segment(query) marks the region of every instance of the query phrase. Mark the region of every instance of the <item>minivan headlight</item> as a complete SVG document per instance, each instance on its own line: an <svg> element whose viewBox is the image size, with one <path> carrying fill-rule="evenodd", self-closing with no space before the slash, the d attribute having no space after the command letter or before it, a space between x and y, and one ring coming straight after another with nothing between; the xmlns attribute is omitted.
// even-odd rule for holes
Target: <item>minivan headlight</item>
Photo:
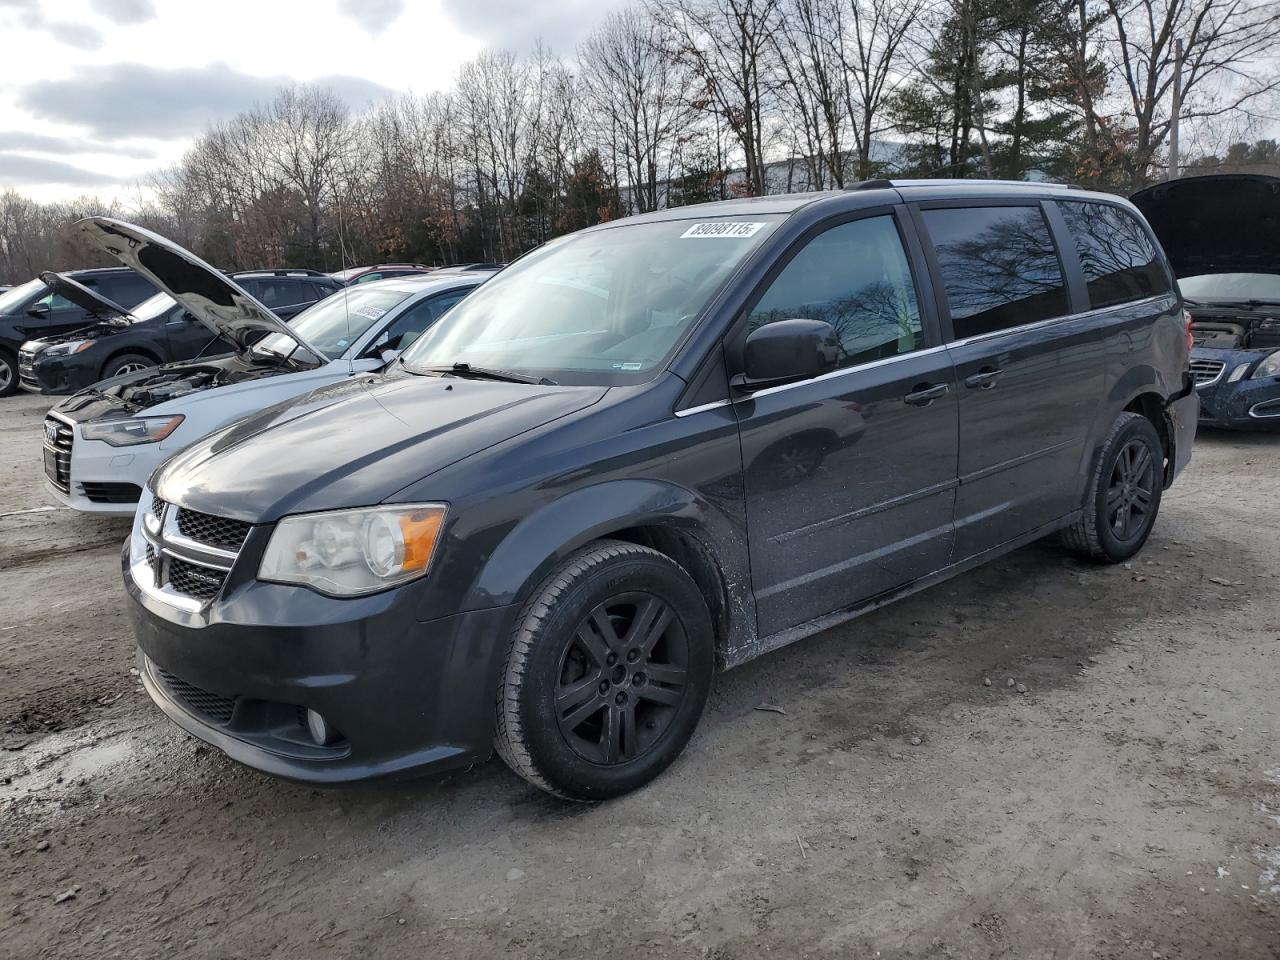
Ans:
<svg viewBox="0 0 1280 960"><path fill-rule="evenodd" d="M126 446L160 441L168 437L184 420L183 414L166 417L145 417L84 423L81 428L81 433L85 440L101 440L113 446Z"/></svg>
<svg viewBox="0 0 1280 960"><path fill-rule="evenodd" d="M258 578L264 581L303 584L328 595L346 597L372 593L423 576L429 568L447 508L444 503L407 504L290 516L278 521L262 559Z"/></svg>
<svg viewBox="0 0 1280 960"><path fill-rule="evenodd" d="M1259 379L1280 376L1280 351L1275 351L1262 360L1255 369L1251 375L1251 379Z"/></svg>

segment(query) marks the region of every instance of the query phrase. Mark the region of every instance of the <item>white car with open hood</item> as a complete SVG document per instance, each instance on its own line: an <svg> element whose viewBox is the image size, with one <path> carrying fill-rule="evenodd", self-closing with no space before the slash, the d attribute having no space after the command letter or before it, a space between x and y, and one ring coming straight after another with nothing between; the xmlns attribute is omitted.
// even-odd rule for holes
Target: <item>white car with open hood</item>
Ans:
<svg viewBox="0 0 1280 960"><path fill-rule="evenodd" d="M48 413L44 426L44 466L48 488L58 501L80 511L132 516L150 473L169 456L211 432L266 407L349 377L382 369L450 307L492 274L439 272L372 282L339 292L301 312L287 325L220 271L180 247L143 228L104 217L92 217L78 223L93 243L148 278L214 333L237 346L231 354L164 365L107 379L64 399Z"/></svg>

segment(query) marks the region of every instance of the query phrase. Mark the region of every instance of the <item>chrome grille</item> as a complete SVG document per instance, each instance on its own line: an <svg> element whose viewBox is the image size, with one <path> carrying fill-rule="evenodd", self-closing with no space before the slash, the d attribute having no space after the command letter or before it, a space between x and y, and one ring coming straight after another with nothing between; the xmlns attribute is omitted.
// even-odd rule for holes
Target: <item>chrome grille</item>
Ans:
<svg viewBox="0 0 1280 960"><path fill-rule="evenodd" d="M194 540L226 550L238 551L243 544L251 525L248 522L220 517L178 507L177 525L181 534Z"/></svg>
<svg viewBox="0 0 1280 960"><path fill-rule="evenodd" d="M44 422L45 439L44 446L53 459L53 471L48 474L50 480L65 493L70 493L70 469L74 436L74 431L70 423L49 415Z"/></svg>
<svg viewBox="0 0 1280 960"><path fill-rule="evenodd" d="M18 371L20 380L24 383L30 386L37 386L37 381L34 372L34 361L36 355L34 351L24 350L20 350L18 354Z"/></svg>
<svg viewBox="0 0 1280 960"><path fill-rule="evenodd" d="M135 528L135 535L143 541L134 548L134 579L141 586L158 592L177 605L197 609L215 598L221 590L251 527L247 522L187 510L149 493L144 498L144 509Z"/></svg>
<svg viewBox="0 0 1280 960"><path fill-rule="evenodd" d="M1204 386L1216 382L1222 375L1226 365L1223 361L1204 359L1193 359L1190 363L1190 368L1194 379L1197 386Z"/></svg>

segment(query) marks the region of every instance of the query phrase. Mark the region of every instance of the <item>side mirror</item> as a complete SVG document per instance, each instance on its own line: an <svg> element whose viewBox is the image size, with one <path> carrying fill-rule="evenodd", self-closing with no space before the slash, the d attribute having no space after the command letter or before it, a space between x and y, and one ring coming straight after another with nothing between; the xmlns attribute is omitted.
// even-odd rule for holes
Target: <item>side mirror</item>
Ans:
<svg viewBox="0 0 1280 960"><path fill-rule="evenodd" d="M50 308L48 304L42 303L37 303L27 310L28 315L33 317L42 319L48 317L50 313Z"/></svg>
<svg viewBox="0 0 1280 960"><path fill-rule="evenodd" d="M401 351L396 349L383 349L380 353L380 358L384 363L389 364L400 356Z"/></svg>
<svg viewBox="0 0 1280 960"><path fill-rule="evenodd" d="M733 386L740 391L747 392L815 377L836 368L840 354L839 339L833 326L825 321L806 319L789 319L766 324L748 335L744 350L744 372L733 378Z"/></svg>

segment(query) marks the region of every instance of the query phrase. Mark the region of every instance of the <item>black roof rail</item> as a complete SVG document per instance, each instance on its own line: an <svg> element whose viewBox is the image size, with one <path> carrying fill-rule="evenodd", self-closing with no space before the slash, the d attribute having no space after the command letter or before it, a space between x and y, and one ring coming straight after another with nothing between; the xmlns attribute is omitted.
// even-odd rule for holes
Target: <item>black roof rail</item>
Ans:
<svg viewBox="0 0 1280 960"><path fill-rule="evenodd" d="M896 185L888 179L875 178L857 182L846 187L845 190L855 191L892 188Z"/></svg>
<svg viewBox="0 0 1280 960"><path fill-rule="evenodd" d="M240 269L227 271L227 275L232 276L260 275L279 276L329 277L329 275L321 271L307 268L262 268L260 269Z"/></svg>
<svg viewBox="0 0 1280 960"><path fill-rule="evenodd" d="M1011 180L992 178L922 178L918 179L900 178L895 180L873 181L865 182L883 186L900 187L933 187L955 185L970 185L975 186L992 185L1004 188L1018 189L1065 190L1069 189L1080 190L1085 189L1078 184L1046 181ZM865 188L860 184L849 189L860 189Z"/></svg>

